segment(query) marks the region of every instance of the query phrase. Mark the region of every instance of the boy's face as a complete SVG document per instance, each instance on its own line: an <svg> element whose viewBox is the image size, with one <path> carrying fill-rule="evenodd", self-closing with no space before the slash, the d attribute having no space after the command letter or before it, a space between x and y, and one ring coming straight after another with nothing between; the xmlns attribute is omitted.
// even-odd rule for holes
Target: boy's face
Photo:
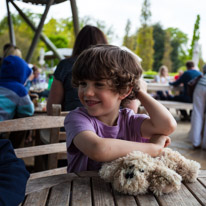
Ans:
<svg viewBox="0 0 206 206"><path fill-rule="evenodd" d="M111 124L112 120L117 118L120 104L122 99L121 95L119 93L115 93L112 89L110 85L108 80L95 81L85 80L84 81L80 81L80 83L78 89L78 94L81 102L87 110L90 115L95 117L101 121L107 124Z"/></svg>

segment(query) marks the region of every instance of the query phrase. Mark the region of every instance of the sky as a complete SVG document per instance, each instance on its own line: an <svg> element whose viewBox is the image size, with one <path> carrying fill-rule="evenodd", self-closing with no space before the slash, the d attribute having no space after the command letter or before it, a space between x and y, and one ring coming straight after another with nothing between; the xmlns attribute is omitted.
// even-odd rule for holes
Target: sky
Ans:
<svg viewBox="0 0 206 206"><path fill-rule="evenodd" d="M206 6L206 0L150 0L151 5L150 8L152 14L151 19L151 24L159 22L164 29L171 27L177 28L183 32L188 35L189 41L189 45L190 45L193 34L194 25L198 14L200 15L200 38L199 42L202 52L202 56L205 62L206 60L206 14L205 10ZM115 34L112 43L121 46L123 37L125 33L125 28L128 18L131 22L131 35L140 27L140 21L141 9L143 0L106 0L102 1L98 0L75 0L78 8L78 14L81 19L88 16L97 20L103 21L108 29L111 25ZM52 6L48 14L47 20L52 17L57 19L60 18L67 18L72 16L69 0L65 2ZM15 1L16 4L21 8L26 8L35 13L43 13L45 8L44 6L32 5L32 4ZM6 0L1 0L0 7L0 20L7 14L6 5ZM16 12L15 7L14 9L12 4L10 7L11 12Z"/></svg>

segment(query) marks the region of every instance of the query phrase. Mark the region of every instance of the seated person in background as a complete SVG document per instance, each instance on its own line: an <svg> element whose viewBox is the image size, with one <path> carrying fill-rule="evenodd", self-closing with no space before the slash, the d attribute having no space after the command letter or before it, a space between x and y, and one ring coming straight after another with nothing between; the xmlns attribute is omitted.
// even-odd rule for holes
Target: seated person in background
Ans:
<svg viewBox="0 0 206 206"><path fill-rule="evenodd" d="M180 94L173 97L169 100L175 101L184 102L192 103L192 100L188 94L187 89L187 83L191 80L200 75L201 75L201 72L196 70L195 67L194 62L192 61L187 61L186 64L187 71L184 72L176 81L168 83L173 86L180 86L178 85L183 84L184 86L184 90ZM180 110L182 116L182 120L190 120L190 118L186 111L187 110Z"/></svg>
<svg viewBox="0 0 206 206"><path fill-rule="evenodd" d="M25 83L25 88L26 86L27 91L29 91L31 86L33 85L31 84L36 84L39 78L39 73L40 75L38 67L34 65L33 64L32 71L32 72L28 79L27 79Z"/></svg>
<svg viewBox="0 0 206 206"><path fill-rule="evenodd" d="M10 55L18 56L18 57L22 58L22 52L21 51L17 46L11 45L8 44L8 46L6 45L5 47L4 54L3 58L5 58Z"/></svg>
<svg viewBox="0 0 206 206"><path fill-rule="evenodd" d="M206 121L205 117L206 99L206 65L204 65L203 68L203 72L204 76L199 80L195 88L193 96L193 108L191 120L191 129L189 135L189 137L193 145L194 150L195 149L200 148L202 147L205 151L206 149Z"/></svg>
<svg viewBox="0 0 206 206"><path fill-rule="evenodd" d="M15 154L12 146L9 140L5 139L0 139L0 205L5 206L16 206L23 202L25 195L26 184L29 177L29 174L25 167L24 162L20 159L17 158Z"/></svg>
<svg viewBox="0 0 206 206"><path fill-rule="evenodd" d="M183 70L179 70L177 75L174 76L174 81L175 81L180 78L180 76L185 72Z"/></svg>
<svg viewBox="0 0 206 206"><path fill-rule="evenodd" d="M31 90L30 95L34 94L38 95L39 98L44 97L48 97L49 92L47 88L46 87L47 87L46 78L46 74L44 74L44 76L40 74L39 68L35 65L33 65L32 69L32 73L27 80L25 84L25 86L28 92L32 86L34 89L34 91L32 91ZM46 86L45 85L46 82Z"/></svg>
<svg viewBox="0 0 206 206"><path fill-rule="evenodd" d="M27 91L24 86L24 83L31 73L31 69L29 68L27 63L24 60L17 56L9 56L5 58L4 58L0 72L0 121L2 121L15 118L24 117L33 115L34 111L34 106L29 96ZM13 140L19 142L18 137L12 137L11 140L13 144ZM14 144L12 145L16 148L18 146ZM19 138L22 139L21 135Z"/></svg>
<svg viewBox="0 0 206 206"><path fill-rule="evenodd" d="M96 45L82 52L75 62L72 73L72 84L78 88L78 96L83 106L71 111L67 116L64 123L67 139L68 165L67 172L74 172L92 170L99 170L102 162L110 161L126 155L132 151L137 150L156 156L160 155L163 148L168 146L170 139L167 135L171 134L174 130L176 126L176 122L171 114L167 109L148 94L145 90L145 82L141 79L142 69L140 64L135 56L128 52L116 46L108 45ZM135 114L133 110L126 108L120 109L121 101L138 99L148 112L149 116L142 114Z"/></svg>
<svg viewBox="0 0 206 206"><path fill-rule="evenodd" d="M168 69L165 65L162 65L159 70L159 75L156 76L154 80L155 82L163 84L168 84L170 79L169 80ZM157 94L156 99L164 100L167 100L172 96L170 91L157 91L156 94L156 96Z"/></svg>
<svg viewBox="0 0 206 206"><path fill-rule="evenodd" d="M22 54L19 48L10 43L6 43L3 47L3 57L1 57L0 65L1 67L4 58L10 55L13 55L18 56L22 58Z"/></svg>

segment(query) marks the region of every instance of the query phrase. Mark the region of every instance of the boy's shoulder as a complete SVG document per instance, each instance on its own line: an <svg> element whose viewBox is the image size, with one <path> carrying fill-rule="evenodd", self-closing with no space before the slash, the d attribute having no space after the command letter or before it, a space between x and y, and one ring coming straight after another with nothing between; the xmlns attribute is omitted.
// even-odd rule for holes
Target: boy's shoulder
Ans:
<svg viewBox="0 0 206 206"><path fill-rule="evenodd" d="M73 110L68 113L65 119L65 123L67 121L71 121L83 119L84 118L91 119L92 117L88 114L87 110L83 107L77 107L77 108Z"/></svg>

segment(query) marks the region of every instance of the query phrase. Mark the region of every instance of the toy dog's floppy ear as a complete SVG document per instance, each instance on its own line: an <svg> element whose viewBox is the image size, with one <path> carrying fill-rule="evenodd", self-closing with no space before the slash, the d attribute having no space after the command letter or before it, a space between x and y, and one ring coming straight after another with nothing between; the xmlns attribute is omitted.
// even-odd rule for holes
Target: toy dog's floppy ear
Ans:
<svg viewBox="0 0 206 206"><path fill-rule="evenodd" d="M157 195L161 195L165 193L168 193L179 190L181 186L182 177L174 171L166 167L158 166L153 170L153 171L151 174L149 179L150 183L149 189L155 194Z"/></svg>
<svg viewBox="0 0 206 206"><path fill-rule="evenodd" d="M123 160L123 158L119 158L111 162L107 162L103 164L99 172L100 177L106 181L109 182L111 182L114 176L114 175L119 168L122 164Z"/></svg>

